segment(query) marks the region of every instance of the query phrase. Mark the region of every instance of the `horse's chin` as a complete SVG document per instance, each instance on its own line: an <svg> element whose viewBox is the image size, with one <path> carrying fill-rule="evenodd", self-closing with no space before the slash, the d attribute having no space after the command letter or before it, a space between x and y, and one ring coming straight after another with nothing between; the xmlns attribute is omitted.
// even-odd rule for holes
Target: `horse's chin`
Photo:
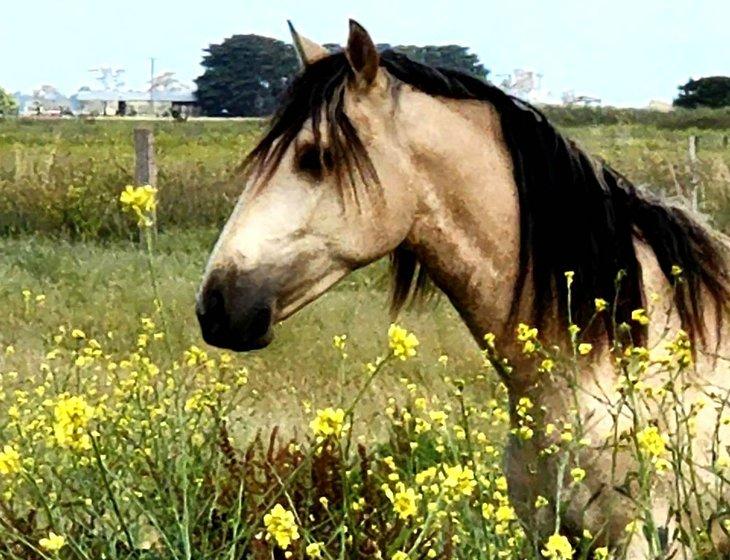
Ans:
<svg viewBox="0 0 730 560"><path fill-rule="evenodd" d="M248 340L234 345L229 349L236 352L247 352L266 348L273 341L273 334L270 332L264 336L254 340Z"/></svg>
<svg viewBox="0 0 730 560"><path fill-rule="evenodd" d="M266 348L272 342L274 337L272 329L269 329L264 335L256 338L248 338L244 336L240 337L232 337L224 339L206 340L206 343L219 348L236 352L247 352Z"/></svg>

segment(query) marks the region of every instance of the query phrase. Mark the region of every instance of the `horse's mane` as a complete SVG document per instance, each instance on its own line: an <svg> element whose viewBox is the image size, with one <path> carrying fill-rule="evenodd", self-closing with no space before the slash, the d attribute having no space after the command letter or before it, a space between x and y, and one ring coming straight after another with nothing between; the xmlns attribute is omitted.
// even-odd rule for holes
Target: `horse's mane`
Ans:
<svg viewBox="0 0 730 560"><path fill-rule="evenodd" d="M722 247L716 236L685 210L640 191L607 164L595 160L556 130L540 110L477 78L455 70L425 66L391 50L381 53L380 65L395 79L427 94L443 98L483 100L493 105L500 117L503 135L512 160L520 207L520 237L519 272L512 305L514 318L528 279L534 289L533 322L539 326L556 311L567 318L568 300L564 272L574 272L570 306L574 323L585 325L594 314L594 299L599 297L615 304L613 314L605 314L603 332L614 337L613 324L631 323L635 343L644 341L645 329L630 320L632 311L645 306L640 267L633 242L636 236L651 247L666 278L673 282L673 265L682 268L682 282L677 285L674 298L683 327L692 338L704 338L702 288L713 298L719 326L720 312L729 300L727 269ZM330 150L341 189L349 184L356 198L355 178L358 174L365 183L378 183L377 173L356 130L344 111L345 88L352 74L344 53L336 53L309 66L294 80L266 135L244 161L248 173L269 178L306 122L312 118L316 149L324 153L319 125L326 127ZM400 246L392 255L394 285L392 305L396 311L427 286L427 274L410 250Z"/></svg>

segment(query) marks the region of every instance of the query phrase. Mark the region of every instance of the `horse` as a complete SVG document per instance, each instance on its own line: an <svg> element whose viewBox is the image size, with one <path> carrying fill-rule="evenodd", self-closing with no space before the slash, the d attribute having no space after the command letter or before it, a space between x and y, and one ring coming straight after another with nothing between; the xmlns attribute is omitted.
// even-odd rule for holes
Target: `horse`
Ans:
<svg viewBox="0 0 730 560"><path fill-rule="evenodd" d="M474 76L446 68L427 67L389 49L379 53L365 28L351 20L346 48L334 54L290 29L302 66L263 137L243 162L243 190L210 255L196 300L196 312L205 342L239 352L263 348L273 340L273 326L314 300L354 270L390 255L393 281L392 310L396 312L432 284L447 296L482 349L489 345L484 333L493 333L513 369L502 378L508 389L514 423L516 403L527 396L544 415L542 422L556 421L577 406L580 416L591 419L588 435L596 442L584 451L585 478L560 523L576 536L589 529L604 544L631 558L645 557L647 545L624 536L637 508L615 479L617 457L600 443L613 421L603 403L582 394L577 404L567 398L566 384L539 373L513 334L520 323L535 325L550 343L566 349L566 315L578 326L592 321L595 297L610 302L611 311L581 334L596 346L589 363L578 373L584 386L616 396L615 372L609 347L617 332L610 324L627 324L632 341L656 347L674 330L683 329L694 344L694 373L704 386L727 392L726 326L723 321L729 299L728 240L678 205L641 191L608 164L592 157L558 131L539 109ZM540 534L550 534L555 516L542 519L533 508L536 495L551 496L556 484L555 467L534 470L540 440L524 441L508 438L505 470L514 507L522 520ZM647 307L652 293L670 294L672 309L654 310L651 325L631 320L634 311ZM658 488L653 513L669 525L677 516ZM696 454L705 453L712 419L699 420ZM728 541L721 535L715 549L728 552ZM672 288L675 271L682 270L682 284ZM565 273L570 275L571 291L565 289Z"/></svg>

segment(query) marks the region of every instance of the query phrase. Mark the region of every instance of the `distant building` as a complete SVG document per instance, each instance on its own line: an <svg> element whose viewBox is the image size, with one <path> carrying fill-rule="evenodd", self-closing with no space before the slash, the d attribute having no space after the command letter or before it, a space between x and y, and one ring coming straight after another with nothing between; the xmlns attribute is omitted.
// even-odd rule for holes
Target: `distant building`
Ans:
<svg viewBox="0 0 730 560"><path fill-rule="evenodd" d="M601 98L585 95L576 95L573 90L564 91L561 97L562 104L568 106L581 106L585 107L596 106L601 106Z"/></svg>
<svg viewBox="0 0 730 560"><path fill-rule="evenodd" d="M32 95L26 95L19 92L13 95L18 103L18 113L22 116L34 115L53 116L59 116L63 114L70 114L72 111L72 100L60 93L55 87L48 85L44 85L34 91Z"/></svg>
<svg viewBox="0 0 730 560"><path fill-rule="evenodd" d="M673 111L674 109L671 103L659 100L651 100L646 108L653 111L664 112L664 113Z"/></svg>
<svg viewBox="0 0 730 560"><path fill-rule="evenodd" d="M192 92L183 90L145 92L139 91L110 91L83 89L74 96L76 113L83 115L108 115L129 116L138 115L195 116L199 114L196 95Z"/></svg>

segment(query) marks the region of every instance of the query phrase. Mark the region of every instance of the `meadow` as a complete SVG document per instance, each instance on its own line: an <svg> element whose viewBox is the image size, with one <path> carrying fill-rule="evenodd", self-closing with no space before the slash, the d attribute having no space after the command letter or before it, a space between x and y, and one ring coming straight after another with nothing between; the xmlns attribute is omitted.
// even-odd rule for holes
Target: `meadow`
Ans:
<svg viewBox="0 0 730 560"><path fill-rule="evenodd" d="M235 171L262 128L262 122L153 122L160 173L155 229L141 228L119 202L120 191L133 180L132 122L0 120L0 457L0 558L396 558L589 558L592 536L580 542L536 542L524 532L509 504L500 465L502 436L508 429L504 388L446 300L437 298L397 319L418 341L388 327L386 262L356 273L277 329L274 344L263 351L237 357L207 348L200 339L192 301L208 253L241 188ZM671 114L553 110L556 121L567 134L645 188L674 197L699 187L701 208L719 229L730 232L730 150L726 143L730 122L726 112ZM688 161L687 138L700 135L699 162Z"/></svg>

